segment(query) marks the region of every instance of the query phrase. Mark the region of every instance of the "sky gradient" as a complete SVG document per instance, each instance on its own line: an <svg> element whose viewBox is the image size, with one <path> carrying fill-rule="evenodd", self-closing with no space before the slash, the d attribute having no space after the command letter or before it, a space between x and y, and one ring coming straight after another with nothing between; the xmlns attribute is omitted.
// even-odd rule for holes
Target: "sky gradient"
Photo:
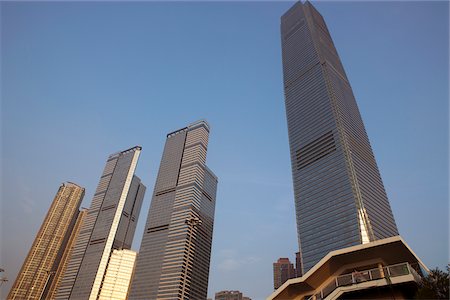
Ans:
<svg viewBox="0 0 450 300"><path fill-rule="evenodd" d="M254 300L264 300L273 290L272 265L279 257L289 257L292 261L297 248L294 204L282 81L281 52L279 29L280 17L294 2L1 2L1 231L0 264L10 281L0 288L4 298L19 270L60 184L71 180L87 189L82 206L88 208L108 155L138 145L143 147L136 173L148 187L133 245L138 251L164 144L166 134L204 117L211 125L207 164L219 178L208 296L220 290L239 290ZM448 260L448 64L448 2L313 2L325 19L353 89L401 235L429 268L446 267Z"/></svg>

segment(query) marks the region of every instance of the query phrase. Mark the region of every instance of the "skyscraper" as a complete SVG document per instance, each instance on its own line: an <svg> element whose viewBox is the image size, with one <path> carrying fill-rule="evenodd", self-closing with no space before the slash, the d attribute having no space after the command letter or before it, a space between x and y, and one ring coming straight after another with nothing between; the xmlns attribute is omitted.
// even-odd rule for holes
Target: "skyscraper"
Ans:
<svg viewBox="0 0 450 300"><path fill-rule="evenodd" d="M107 161L105 168L101 177L85 220L83 224L65 273L60 285L57 290L56 299L97 299L100 293L108 263L114 249L130 249L136 225L145 191L145 187L134 173L142 147L137 146L130 149L110 155Z"/></svg>
<svg viewBox="0 0 450 300"><path fill-rule="evenodd" d="M207 293L215 204L217 178L205 165L209 131L209 125L204 121L199 121L184 128L168 134L155 186L144 233L136 264L135 274L132 282L129 299L206 299Z"/></svg>
<svg viewBox="0 0 450 300"><path fill-rule="evenodd" d="M298 2L281 17L281 31L285 101L293 176L298 238L304 271L307 271L330 251L387 237L399 235L372 150L350 85L324 20L311 3Z"/></svg>
<svg viewBox="0 0 450 300"><path fill-rule="evenodd" d="M57 271L68 241L71 237L73 229L79 213L79 207L84 195L84 188L72 183L68 182L62 184L59 189L30 250L12 288L7 299L46 299L49 289L53 281L58 280L57 275Z"/></svg>
<svg viewBox="0 0 450 300"><path fill-rule="evenodd" d="M63 275L66 271L69 260L72 255L76 241L83 223L87 214L87 209L82 209L79 214L75 224L72 230L72 233L65 247L65 249L60 261L59 265L54 274L55 278L49 286L49 291L48 291L46 299L54 299L56 294L56 288L60 285Z"/></svg>
<svg viewBox="0 0 450 300"><path fill-rule="evenodd" d="M273 271L274 285L274 289L278 288L285 282L289 279L297 277L296 276L296 271L293 264L290 262L289 258L279 258L277 262L273 263Z"/></svg>

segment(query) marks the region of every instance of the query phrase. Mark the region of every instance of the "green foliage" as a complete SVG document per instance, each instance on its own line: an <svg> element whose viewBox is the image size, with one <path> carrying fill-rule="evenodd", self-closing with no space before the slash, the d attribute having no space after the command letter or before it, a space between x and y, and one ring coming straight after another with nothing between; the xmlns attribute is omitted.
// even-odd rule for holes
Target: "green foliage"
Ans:
<svg viewBox="0 0 450 300"><path fill-rule="evenodd" d="M449 288L450 270L448 265L447 268L447 272L442 271L437 268L430 271L430 272L422 281L419 286L419 288L416 294L416 299L449 299Z"/></svg>

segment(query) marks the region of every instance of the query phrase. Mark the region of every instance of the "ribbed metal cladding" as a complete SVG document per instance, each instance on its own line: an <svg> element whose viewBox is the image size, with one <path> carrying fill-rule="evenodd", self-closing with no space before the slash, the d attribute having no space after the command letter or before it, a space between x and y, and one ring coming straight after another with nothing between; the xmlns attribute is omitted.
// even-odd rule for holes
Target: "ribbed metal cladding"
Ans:
<svg viewBox="0 0 450 300"><path fill-rule="evenodd" d="M298 2L281 17L281 32L285 99L292 167L299 246L305 273L330 251L399 234L359 111L346 75L326 25L322 17L309 2L304 3Z"/></svg>
<svg viewBox="0 0 450 300"><path fill-rule="evenodd" d="M145 192L145 187L134 173L140 153L142 147L138 146L109 156L95 193L90 207L87 213L86 219L83 223L65 272L60 284L57 289L56 299L97 299L100 292L110 256L114 249L130 249L137 221Z"/></svg>
<svg viewBox="0 0 450 300"><path fill-rule="evenodd" d="M168 135L164 150L142 241L136 264L135 274L132 281L129 299L206 299L207 293L211 249L214 217L217 178L205 165L209 131L209 125L204 121L199 121ZM201 221L200 225L191 227L187 225L185 221L196 217Z"/></svg>
<svg viewBox="0 0 450 300"><path fill-rule="evenodd" d="M51 287L55 281L59 280L60 272L58 272L60 266L65 263L62 259L69 241L72 237L73 230L79 213L79 207L84 195L84 188L70 182L61 185L56 195L24 263L9 294L7 299L48 299L47 295L52 292Z"/></svg>

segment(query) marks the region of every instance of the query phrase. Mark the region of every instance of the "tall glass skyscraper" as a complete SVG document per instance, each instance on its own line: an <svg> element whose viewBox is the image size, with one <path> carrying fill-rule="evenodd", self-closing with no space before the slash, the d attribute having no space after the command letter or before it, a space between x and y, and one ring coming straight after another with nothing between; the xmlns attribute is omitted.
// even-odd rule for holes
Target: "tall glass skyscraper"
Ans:
<svg viewBox="0 0 450 300"><path fill-rule="evenodd" d="M113 154L109 156L105 168L101 177L85 220L83 223L66 270L62 280L57 289L56 299L98 299L111 255L114 249L130 249L145 191L145 187L134 173L142 147L137 146L130 149Z"/></svg>
<svg viewBox="0 0 450 300"><path fill-rule="evenodd" d="M206 299L207 293L216 194L217 178L205 165L209 131L209 125L204 121L199 121L179 130L168 134L154 190L153 196L139 253L128 299Z"/></svg>
<svg viewBox="0 0 450 300"><path fill-rule="evenodd" d="M298 2L281 17L281 32L285 101L291 157L299 245L303 264L303 271L307 271L330 251L383 238L399 235L373 153L351 87L323 18L310 2Z"/></svg>
<svg viewBox="0 0 450 300"><path fill-rule="evenodd" d="M83 198L85 189L73 183L68 182L61 185L46 216L26 259L7 298L8 299L47 299L52 290L50 287L59 279L60 272L58 272L62 258L64 255L68 241L70 241L77 219L79 212L79 207Z"/></svg>

